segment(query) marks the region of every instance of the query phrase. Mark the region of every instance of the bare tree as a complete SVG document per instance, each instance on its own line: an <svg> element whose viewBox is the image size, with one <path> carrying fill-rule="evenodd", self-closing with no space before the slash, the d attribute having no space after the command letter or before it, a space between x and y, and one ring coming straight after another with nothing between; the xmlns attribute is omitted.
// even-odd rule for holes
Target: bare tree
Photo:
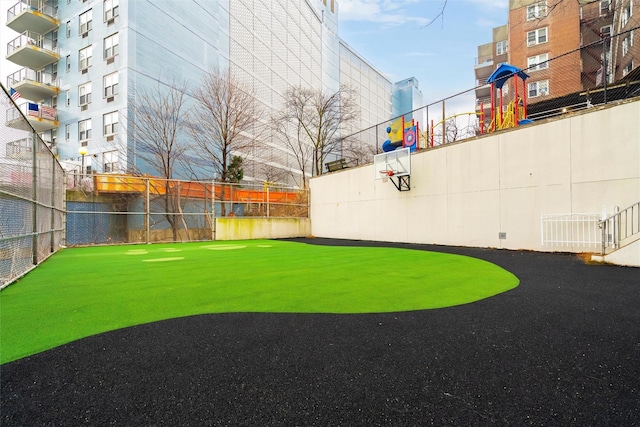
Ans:
<svg viewBox="0 0 640 427"><path fill-rule="evenodd" d="M340 133L350 125L357 117L357 95L354 90L346 86L342 86L334 93L326 93L316 89L294 86L289 88L285 94L285 104L283 109L275 118L276 129L282 136L285 131L289 135L284 139L289 148L295 153L299 166L303 172L304 187L306 184L306 173L309 161L311 159L312 175L318 175L323 173L322 165L329 154L337 152L341 147Z"/></svg>
<svg viewBox="0 0 640 427"><path fill-rule="evenodd" d="M241 153L253 145L260 134L260 121L262 114L261 105L254 94L246 87L229 71L214 70L204 76L200 87L195 91L194 96L197 105L192 110L190 116L190 130L196 147L209 162L222 181L227 182L229 178L229 167L234 153Z"/></svg>
<svg viewBox="0 0 640 427"><path fill-rule="evenodd" d="M287 100L291 102L291 107L276 113L272 121L274 133L293 154L298 168L301 172L301 187L307 188L308 173L312 163L314 148L309 142L305 133L303 124L304 109L307 104L310 104L311 92L303 94L298 93L290 95L297 97L292 100L287 92ZM292 179L296 180L296 177L291 170Z"/></svg>
<svg viewBox="0 0 640 427"><path fill-rule="evenodd" d="M229 71L213 70L204 76L200 87L195 91L194 96L196 103L190 114L190 130L196 148L204 159L209 163L222 182L229 182L231 177L229 169L233 155L241 154L253 145L261 132L260 120L262 115L261 105L254 94L246 87ZM220 199L224 200L225 186L221 186ZM225 216L225 208L223 203L221 213Z"/></svg>
<svg viewBox="0 0 640 427"><path fill-rule="evenodd" d="M179 221L185 222L181 214L180 191L171 181L179 170L189 145L180 139L183 134L185 109L186 84L175 84L165 85L159 82L154 88L148 90L140 89L135 93L135 103L131 104L135 119L128 122L128 133L135 142L137 159L142 159L144 171L163 178L162 183L162 188L152 192L160 195L153 200L162 207L164 216L171 227L174 241L178 240ZM132 164L132 172L140 173L140 167L136 164Z"/></svg>

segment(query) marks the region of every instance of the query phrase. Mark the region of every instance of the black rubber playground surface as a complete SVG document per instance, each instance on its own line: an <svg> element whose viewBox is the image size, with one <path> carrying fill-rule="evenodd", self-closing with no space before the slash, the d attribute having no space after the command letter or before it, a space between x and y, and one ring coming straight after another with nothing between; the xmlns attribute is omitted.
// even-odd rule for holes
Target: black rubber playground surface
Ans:
<svg viewBox="0 0 640 427"><path fill-rule="evenodd" d="M316 244L393 246L456 253L488 260L516 274L522 283L507 293L471 304L444 309L386 314L351 315L246 313L198 316L170 320L98 335L0 366L1 426L154 425L248 425L387 426L422 425L492 425L623 426L640 425L640 269L589 265L572 255L319 239L296 239ZM388 266L410 270L411 266Z"/></svg>

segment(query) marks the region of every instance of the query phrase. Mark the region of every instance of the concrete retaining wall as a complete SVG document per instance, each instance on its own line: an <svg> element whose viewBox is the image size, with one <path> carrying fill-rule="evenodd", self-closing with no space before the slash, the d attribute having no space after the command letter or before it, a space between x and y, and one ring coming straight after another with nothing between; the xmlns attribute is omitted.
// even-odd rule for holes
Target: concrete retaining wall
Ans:
<svg viewBox="0 0 640 427"><path fill-rule="evenodd" d="M311 226L310 219L306 218L254 218L250 217L238 218L225 218L215 218L215 240L232 240L255 239L287 238L290 237L304 237L311 235Z"/></svg>
<svg viewBox="0 0 640 427"><path fill-rule="evenodd" d="M536 123L516 129L412 154L411 191L399 192L392 183L374 179L373 164L315 177L310 181L312 234L321 237L535 250L540 251L592 252L581 247L567 246L558 247L542 245L541 218L543 214L596 213L604 211L612 212L615 205L624 208L640 200L640 99Z"/></svg>

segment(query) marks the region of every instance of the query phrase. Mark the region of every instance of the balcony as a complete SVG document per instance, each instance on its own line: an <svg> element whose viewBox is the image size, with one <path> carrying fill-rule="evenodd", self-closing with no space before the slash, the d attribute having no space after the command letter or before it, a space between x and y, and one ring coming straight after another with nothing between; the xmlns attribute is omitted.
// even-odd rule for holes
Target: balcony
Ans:
<svg viewBox="0 0 640 427"><path fill-rule="evenodd" d="M19 105L19 112L17 109L13 108L7 110L7 120L6 124L8 127L25 130L25 124L23 116L27 118L28 123L32 126L34 130L38 133L53 129L58 127L57 114L57 110L52 107L33 103L27 102Z"/></svg>
<svg viewBox="0 0 640 427"><path fill-rule="evenodd" d="M477 57L476 60L475 69L487 67L493 67L494 64L493 57L489 56L487 57Z"/></svg>
<svg viewBox="0 0 640 427"><path fill-rule="evenodd" d="M12 141L7 143L6 148L6 157L10 159L24 161L28 161L32 159L33 155L33 141L31 137ZM49 149L44 145L40 143L35 144L38 148L37 155L42 156L49 154Z"/></svg>
<svg viewBox="0 0 640 427"><path fill-rule="evenodd" d="M27 68L23 68L7 77L7 86L16 90L20 93L23 98L34 101L38 101L55 96L59 93L59 83L57 77L50 73L42 71L37 71Z"/></svg>
<svg viewBox="0 0 640 427"><path fill-rule="evenodd" d="M488 84L484 84L486 85L476 87L475 92L475 97L478 98L485 98L490 97L491 91L491 86Z"/></svg>
<svg viewBox="0 0 640 427"><path fill-rule="evenodd" d="M61 22L56 19L57 13L57 8L43 1L27 0L24 2L19 2L7 10L7 26L17 32L22 33L26 31L32 31L41 34L46 34L58 28Z"/></svg>
<svg viewBox="0 0 640 427"><path fill-rule="evenodd" d="M31 31L25 31L16 38L7 44L7 54L6 59L16 64L33 69L38 70L59 60L59 49L53 39Z"/></svg>

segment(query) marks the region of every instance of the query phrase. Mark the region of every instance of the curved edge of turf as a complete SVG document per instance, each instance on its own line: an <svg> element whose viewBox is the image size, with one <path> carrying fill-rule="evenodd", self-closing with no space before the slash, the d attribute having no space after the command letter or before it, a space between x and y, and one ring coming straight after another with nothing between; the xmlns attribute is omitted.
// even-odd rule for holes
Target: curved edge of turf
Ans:
<svg viewBox="0 0 640 427"><path fill-rule="evenodd" d="M2 340L0 363L5 363L83 338L118 329L174 318L205 314L255 312L276 313L354 314L417 311L449 307L471 303L503 293L520 285L518 278L503 268L484 260L468 256L401 248L321 246L290 242L255 240L229 243L217 242L67 249L55 255L15 284L0 293L0 329ZM161 259L167 262L146 262Z"/></svg>

